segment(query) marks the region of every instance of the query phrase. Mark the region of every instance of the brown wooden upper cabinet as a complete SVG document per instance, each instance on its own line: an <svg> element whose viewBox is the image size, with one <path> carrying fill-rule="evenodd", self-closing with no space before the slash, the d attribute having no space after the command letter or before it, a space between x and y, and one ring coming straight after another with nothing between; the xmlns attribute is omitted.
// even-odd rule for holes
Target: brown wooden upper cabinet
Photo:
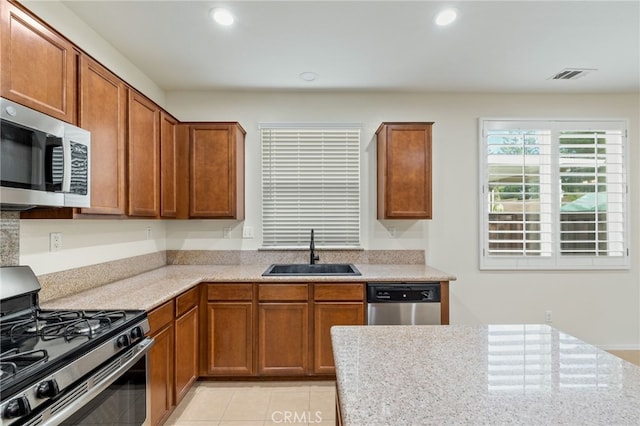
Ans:
<svg viewBox="0 0 640 426"><path fill-rule="evenodd" d="M386 122L381 124L376 132L377 138L377 215L378 219L432 219L432 181L431 168L432 130L433 122Z"/></svg>
<svg viewBox="0 0 640 426"><path fill-rule="evenodd" d="M95 214L122 215L126 214L126 126L127 90L125 84L115 75L89 57L82 55L80 59L79 86L79 126L91 132L91 207L81 209L81 214Z"/></svg>
<svg viewBox="0 0 640 426"><path fill-rule="evenodd" d="M180 124L177 120L162 110L161 117L160 135L161 154L160 158L161 164L161 175L160 179L161 195L161 217L166 218L179 218L183 219L188 217L188 200L189 196L188 185L188 169L189 165L188 152L188 126Z"/></svg>
<svg viewBox="0 0 640 426"><path fill-rule="evenodd" d="M1 22L1 54L2 58L1 75L1 96L37 110L70 123L76 123L76 83L77 53L72 44L39 21L6 0L1 0L0 4Z"/></svg>
<svg viewBox="0 0 640 426"><path fill-rule="evenodd" d="M190 175L189 184L190 188L189 211L189 216L196 218L220 218L244 220L244 144L245 130L236 122L190 124Z"/></svg>
<svg viewBox="0 0 640 426"><path fill-rule="evenodd" d="M1 96L91 131L91 208L38 209L21 213L21 218L69 219L85 215L109 215L157 218L200 218L244 220L244 130L237 122L181 123L149 99L129 86L122 80L13 1L0 0Z"/></svg>
<svg viewBox="0 0 640 426"><path fill-rule="evenodd" d="M160 108L147 98L130 89L128 98L129 102L128 127L128 216L159 217L160 208Z"/></svg>

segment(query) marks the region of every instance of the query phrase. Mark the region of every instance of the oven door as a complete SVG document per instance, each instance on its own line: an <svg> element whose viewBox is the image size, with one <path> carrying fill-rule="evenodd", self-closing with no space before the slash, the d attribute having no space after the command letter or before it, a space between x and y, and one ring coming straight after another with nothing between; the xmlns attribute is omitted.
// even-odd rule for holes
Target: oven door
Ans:
<svg viewBox="0 0 640 426"><path fill-rule="evenodd" d="M104 364L97 370L74 386L59 395L41 411L25 422L26 425L52 424L73 425L87 425L91 424L139 426L145 424L148 418L149 405L148 400L149 396L148 359L148 352L153 344L153 339L146 338L123 354L119 355Z"/></svg>

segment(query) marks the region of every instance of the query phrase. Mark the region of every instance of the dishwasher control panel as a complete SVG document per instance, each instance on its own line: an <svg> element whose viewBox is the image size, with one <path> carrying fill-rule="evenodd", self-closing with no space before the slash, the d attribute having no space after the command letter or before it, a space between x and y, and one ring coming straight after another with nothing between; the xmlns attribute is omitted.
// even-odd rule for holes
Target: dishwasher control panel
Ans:
<svg viewBox="0 0 640 426"><path fill-rule="evenodd" d="M370 303L382 303L389 302L400 303L404 302L415 303L419 303L440 302L440 283L369 283L367 286L367 301Z"/></svg>

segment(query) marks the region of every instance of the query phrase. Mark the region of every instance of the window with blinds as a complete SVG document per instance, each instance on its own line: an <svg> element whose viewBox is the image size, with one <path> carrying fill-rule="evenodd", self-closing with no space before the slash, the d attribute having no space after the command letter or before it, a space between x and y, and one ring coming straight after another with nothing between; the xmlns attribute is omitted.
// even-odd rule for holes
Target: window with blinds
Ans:
<svg viewBox="0 0 640 426"><path fill-rule="evenodd" d="M626 121L487 120L481 121L481 232L481 268L486 269L521 269L534 268L557 269L584 268L627 268L629 264L628 249L628 221L626 155Z"/></svg>
<svg viewBox="0 0 640 426"><path fill-rule="evenodd" d="M264 124L260 126L262 151L262 218L263 246L283 248L308 247L310 240L310 230L314 228L316 248L338 248L360 247L360 125L333 125L313 126Z"/></svg>

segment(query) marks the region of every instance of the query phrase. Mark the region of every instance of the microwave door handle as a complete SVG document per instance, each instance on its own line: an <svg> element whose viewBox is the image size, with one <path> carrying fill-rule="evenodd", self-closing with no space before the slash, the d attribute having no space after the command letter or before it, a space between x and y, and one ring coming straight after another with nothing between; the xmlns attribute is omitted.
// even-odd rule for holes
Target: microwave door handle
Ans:
<svg viewBox="0 0 640 426"><path fill-rule="evenodd" d="M71 174L72 170L71 157L71 141L68 137L63 137L62 143L63 149L63 158L64 164L63 169L63 173L62 192L69 193L71 189Z"/></svg>

